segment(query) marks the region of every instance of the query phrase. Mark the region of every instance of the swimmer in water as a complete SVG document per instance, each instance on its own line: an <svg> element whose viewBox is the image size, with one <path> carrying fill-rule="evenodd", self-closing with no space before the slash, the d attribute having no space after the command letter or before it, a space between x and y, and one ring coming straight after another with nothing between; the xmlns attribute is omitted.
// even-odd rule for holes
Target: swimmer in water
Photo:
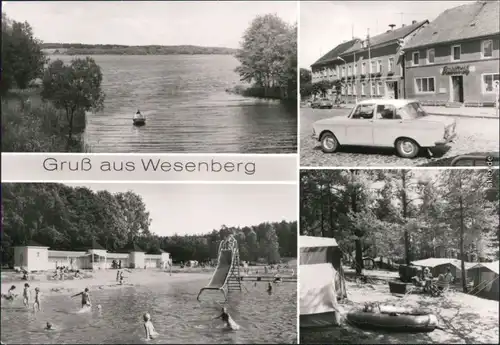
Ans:
<svg viewBox="0 0 500 345"><path fill-rule="evenodd" d="M227 311L227 308L225 307L222 308L222 313L218 316L213 319L221 319L226 325L226 327L231 328L232 328L231 321L230 323L231 318Z"/></svg>
<svg viewBox="0 0 500 345"><path fill-rule="evenodd" d="M145 313L143 316L145 332L146 332L146 339L149 340L154 339L158 334L155 330L154 326L151 320L151 317L149 313Z"/></svg>
<svg viewBox="0 0 500 345"><path fill-rule="evenodd" d="M40 305L40 290L37 286L37 288L35 288L35 296L34 300L33 307L34 312L39 311L41 310Z"/></svg>
<svg viewBox="0 0 500 345"><path fill-rule="evenodd" d="M268 283L267 291L268 293L272 293L272 288L273 290L271 282Z"/></svg>
<svg viewBox="0 0 500 345"><path fill-rule="evenodd" d="M88 288L84 288L86 289L84 291L79 293L72 296L70 297L76 297L80 295L82 296L81 305L82 303L82 308L87 307L91 307L91 302Z"/></svg>
<svg viewBox="0 0 500 345"><path fill-rule="evenodd" d="M47 322L46 325L45 330L54 330L54 329L53 325L49 322Z"/></svg>
<svg viewBox="0 0 500 345"><path fill-rule="evenodd" d="M30 287L28 283L26 283L24 284L23 295L23 302L24 306L28 307L29 305L29 299L30 295L29 288Z"/></svg>
<svg viewBox="0 0 500 345"><path fill-rule="evenodd" d="M16 288L15 284L14 286L13 284L9 289L7 293L8 294L2 294L2 297L6 299L7 300L11 300L11 301L18 295L16 295L13 293Z"/></svg>

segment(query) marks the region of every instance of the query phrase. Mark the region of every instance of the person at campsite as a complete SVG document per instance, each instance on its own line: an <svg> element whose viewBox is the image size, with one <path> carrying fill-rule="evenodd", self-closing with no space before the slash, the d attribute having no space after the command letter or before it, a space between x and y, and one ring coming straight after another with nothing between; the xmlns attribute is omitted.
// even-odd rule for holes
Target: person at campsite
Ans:
<svg viewBox="0 0 500 345"><path fill-rule="evenodd" d="M41 298L40 294L40 290L37 286L35 289L35 294L33 306L33 310L34 312L39 311L41 310L40 303L41 303L40 298Z"/></svg>
<svg viewBox="0 0 500 345"><path fill-rule="evenodd" d="M28 283L26 283L24 284L23 297L23 302L24 306L28 307L29 306L29 302L30 294L29 287L30 287Z"/></svg>
<svg viewBox="0 0 500 345"><path fill-rule="evenodd" d="M432 283L433 276L429 268L427 267L425 267L423 271L423 277L424 285L424 289L429 289Z"/></svg>
<svg viewBox="0 0 500 345"><path fill-rule="evenodd" d="M2 296L4 299L12 301L17 295L16 295L13 293L16 288L15 284L14 286L13 284L9 289L7 293L8 294L2 294Z"/></svg>
<svg viewBox="0 0 500 345"><path fill-rule="evenodd" d="M146 332L146 339L149 340L154 339L158 334L155 330L154 326L151 320L151 317L149 313L145 313L143 316L145 332Z"/></svg>
<svg viewBox="0 0 500 345"><path fill-rule="evenodd" d="M72 296L70 297L76 297L81 295L82 299L81 300L82 308L87 307L91 307L91 302L88 288L85 288L85 290L79 293Z"/></svg>

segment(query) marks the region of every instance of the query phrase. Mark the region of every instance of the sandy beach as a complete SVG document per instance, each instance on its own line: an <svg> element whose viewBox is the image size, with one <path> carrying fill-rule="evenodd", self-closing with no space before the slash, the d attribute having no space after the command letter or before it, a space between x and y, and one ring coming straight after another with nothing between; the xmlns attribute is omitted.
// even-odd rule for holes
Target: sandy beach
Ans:
<svg viewBox="0 0 500 345"><path fill-rule="evenodd" d="M69 294L78 292L86 287L91 290L100 289L116 289L133 286L142 286L156 284L162 281L168 282L198 279L204 277L208 280L214 269L173 269L170 276L170 272L158 269L138 269L124 270L125 283L121 285L117 283L116 278L117 270L98 270L91 272L83 272L84 278L76 279L72 277L62 280L50 279L54 272L42 272L30 275L29 285L31 289L38 287L44 295L61 294ZM5 294L12 285L16 286L16 294L21 294L23 285L26 281L20 279L22 274L13 272L2 272L1 281L1 293Z"/></svg>

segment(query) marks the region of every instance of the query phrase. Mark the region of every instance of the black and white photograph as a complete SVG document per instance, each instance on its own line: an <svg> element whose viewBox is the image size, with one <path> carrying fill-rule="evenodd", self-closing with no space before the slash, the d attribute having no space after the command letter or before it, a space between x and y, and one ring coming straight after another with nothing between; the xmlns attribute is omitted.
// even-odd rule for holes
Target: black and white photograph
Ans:
<svg viewBox="0 0 500 345"><path fill-rule="evenodd" d="M498 342L499 334L499 169L457 169L331 170L311 169L301 170L300 193L299 279L300 343L339 344L490 344Z"/></svg>
<svg viewBox="0 0 500 345"><path fill-rule="evenodd" d="M2 223L1 336L2 344L93 344L188 343L204 344L265 343L286 344L297 343L297 189L295 185L135 184L110 183L76 184L32 183L3 183L2 188Z"/></svg>
<svg viewBox="0 0 500 345"><path fill-rule="evenodd" d="M298 4L294 1L117 1L4 1L2 5L2 152L168 153L297 153L297 34Z"/></svg>
<svg viewBox="0 0 500 345"><path fill-rule="evenodd" d="M495 1L323 1L319 2L302 2L300 8L299 53L300 75L300 160L303 167L370 167L499 165L499 67L500 3Z"/></svg>

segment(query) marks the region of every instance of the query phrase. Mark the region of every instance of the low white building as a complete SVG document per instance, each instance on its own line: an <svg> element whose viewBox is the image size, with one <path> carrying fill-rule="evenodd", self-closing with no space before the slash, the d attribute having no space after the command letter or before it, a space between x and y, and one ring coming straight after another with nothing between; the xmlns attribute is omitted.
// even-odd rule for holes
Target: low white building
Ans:
<svg viewBox="0 0 500 345"><path fill-rule="evenodd" d="M122 253L113 253L106 250L96 242L92 243L92 248L82 251L63 251L49 250L49 247L30 241L26 246L14 246L14 268L22 268L28 271L39 271L52 270L63 266L73 270L82 269L110 269L114 259L117 263L121 263L121 268L165 268L170 261L170 254L163 251L157 254L147 254L135 245L131 248Z"/></svg>

